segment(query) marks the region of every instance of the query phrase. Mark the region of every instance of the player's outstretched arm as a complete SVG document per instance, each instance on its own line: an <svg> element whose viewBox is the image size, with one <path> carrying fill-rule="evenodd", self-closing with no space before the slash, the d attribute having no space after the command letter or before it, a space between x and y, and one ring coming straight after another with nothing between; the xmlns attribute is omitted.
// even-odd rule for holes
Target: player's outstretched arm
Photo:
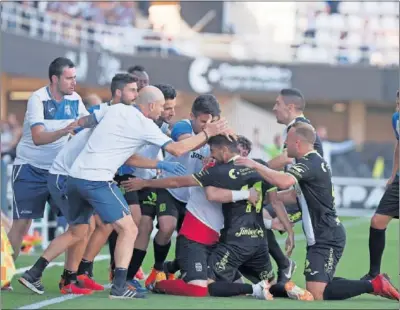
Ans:
<svg viewBox="0 0 400 310"><path fill-rule="evenodd" d="M297 203L296 191L294 189L291 189L287 190L280 191L276 194L278 194L278 199L284 204L293 204Z"/></svg>
<svg viewBox="0 0 400 310"><path fill-rule="evenodd" d="M198 182L190 175L185 175L187 176L169 177L171 178L145 180L137 178L131 179L121 182L122 185L126 191L135 191L140 190L147 187L152 188L176 188L183 187L200 186Z"/></svg>
<svg viewBox="0 0 400 310"><path fill-rule="evenodd" d="M95 114L92 114L79 118L77 122L79 127L86 128L94 128L98 123L98 121Z"/></svg>
<svg viewBox="0 0 400 310"><path fill-rule="evenodd" d="M64 128L59 130L53 131L46 131L45 125L39 124L32 127L31 126L31 131L33 143L37 146L52 143L69 134L73 133L75 128L77 128L77 124L78 123L74 122Z"/></svg>
<svg viewBox="0 0 400 310"><path fill-rule="evenodd" d="M240 165L246 166L246 167L255 169L267 182L272 184L282 189L288 189L296 183L296 179L293 176L276 171L271 169L248 158L241 157L235 160L235 164Z"/></svg>
<svg viewBox="0 0 400 310"><path fill-rule="evenodd" d="M244 190L234 191L226 189L214 187L215 186L206 186L205 189L206 196L209 201L212 201L220 203L227 203L234 202L242 200L247 200L251 199L251 194L250 190Z"/></svg>
<svg viewBox="0 0 400 310"><path fill-rule="evenodd" d="M178 157L190 151L197 149L201 146L207 142L210 137L222 134L229 130L227 122L224 118L219 120L212 123L208 123L204 130L196 135L183 139L182 139L177 142L172 142L167 144L164 148L165 150L173 155Z"/></svg>
<svg viewBox="0 0 400 310"><path fill-rule="evenodd" d="M139 168L152 169L158 169L167 171L176 175L185 175L187 171L185 167L181 164L177 162L169 162L151 159L135 154L130 157L125 163L127 165Z"/></svg>
<svg viewBox="0 0 400 310"><path fill-rule="evenodd" d="M133 166L135 167L149 169L156 169L157 164L158 160L148 159L150 158L145 157L135 154L136 155L132 155L125 163L125 165Z"/></svg>
<svg viewBox="0 0 400 310"><path fill-rule="evenodd" d="M280 199L279 200L278 196L276 189L275 191L270 191L266 194L269 196L269 200L278 218L284 227L285 231L288 233L288 237L286 243L286 247L287 255L290 256L295 246L294 239L294 233L293 228L287 214L286 209L284 205Z"/></svg>
<svg viewBox="0 0 400 310"><path fill-rule="evenodd" d="M283 170L286 165L293 163L293 159L288 157L287 155L287 151L285 149L281 154L274 158L268 161L267 164L270 169L276 170L278 171Z"/></svg>

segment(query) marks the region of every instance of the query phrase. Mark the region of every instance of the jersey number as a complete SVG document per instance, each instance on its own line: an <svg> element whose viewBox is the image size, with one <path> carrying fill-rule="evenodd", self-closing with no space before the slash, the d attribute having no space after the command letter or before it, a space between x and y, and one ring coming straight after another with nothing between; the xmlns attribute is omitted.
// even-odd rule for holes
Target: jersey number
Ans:
<svg viewBox="0 0 400 310"><path fill-rule="evenodd" d="M258 181L260 182L256 182L253 186L256 191L261 194L261 196L255 207L256 211L256 213L260 213L262 209L263 198L262 193L262 181ZM246 213L250 213L252 211L252 207L253 207L252 203L248 202L246 206ZM249 190L249 185L246 185L242 187L241 190Z"/></svg>

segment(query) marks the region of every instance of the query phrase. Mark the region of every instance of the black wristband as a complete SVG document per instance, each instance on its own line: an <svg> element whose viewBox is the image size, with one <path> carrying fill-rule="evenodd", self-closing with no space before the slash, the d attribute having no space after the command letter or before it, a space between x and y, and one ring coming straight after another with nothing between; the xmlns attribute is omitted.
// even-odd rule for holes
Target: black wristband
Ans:
<svg viewBox="0 0 400 310"><path fill-rule="evenodd" d="M210 140L209 139L209 137L206 131L204 129L203 132L204 133L206 137L206 141Z"/></svg>

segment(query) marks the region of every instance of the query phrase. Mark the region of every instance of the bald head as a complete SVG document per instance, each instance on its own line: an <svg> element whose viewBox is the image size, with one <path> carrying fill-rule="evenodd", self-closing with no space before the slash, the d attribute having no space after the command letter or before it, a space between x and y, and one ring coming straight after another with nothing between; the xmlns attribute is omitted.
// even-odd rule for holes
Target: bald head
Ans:
<svg viewBox="0 0 400 310"><path fill-rule="evenodd" d="M306 142L311 145L314 145L316 138L316 133L314 127L309 124L301 122L296 122L293 126L296 136L300 139Z"/></svg>
<svg viewBox="0 0 400 310"><path fill-rule="evenodd" d="M152 86L144 86L139 92L138 98L136 100L136 104L140 109L143 114L147 117L155 121L159 119L163 110L164 112L165 99L164 95L160 89L156 87Z"/></svg>
<svg viewBox="0 0 400 310"><path fill-rule="evenodd" d="M164 96L161 90L156 87L152 86L144 86L139 92L138 98L136 100L136 104L141 105L146 105L154 103L161 101L165 101Z"/></svg>

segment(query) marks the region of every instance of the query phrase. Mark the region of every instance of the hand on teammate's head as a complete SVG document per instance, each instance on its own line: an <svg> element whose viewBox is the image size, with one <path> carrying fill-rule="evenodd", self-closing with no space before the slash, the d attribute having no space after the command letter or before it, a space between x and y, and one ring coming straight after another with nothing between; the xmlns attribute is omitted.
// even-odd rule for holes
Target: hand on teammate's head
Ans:
<svg viewBox="0 0 400 310"><path fill-rule="evenodd" d="M210 137L215 136L220 134L224 134L225 131L228 130L228 123L226 119L224 118L222 118L214 122L210 122L212 118L210 117L204 128L204 130L207 134L209 138Z"/></svg>

